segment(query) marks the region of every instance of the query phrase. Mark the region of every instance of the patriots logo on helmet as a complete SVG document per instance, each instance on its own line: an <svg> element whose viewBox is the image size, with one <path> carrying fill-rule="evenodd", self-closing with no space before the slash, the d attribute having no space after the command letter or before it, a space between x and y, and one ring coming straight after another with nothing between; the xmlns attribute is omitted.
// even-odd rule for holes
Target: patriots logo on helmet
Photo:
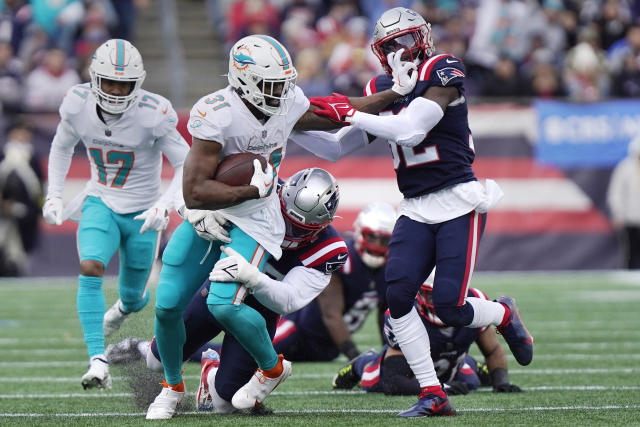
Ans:
<svg viewBox="0 0 640 427"><path fill-rule="evenodd" d="M444 86L449 82L454 79L459 77L464 78L465 74L457 68L448 67L437 70L437 74L441 81Z"/></svg>

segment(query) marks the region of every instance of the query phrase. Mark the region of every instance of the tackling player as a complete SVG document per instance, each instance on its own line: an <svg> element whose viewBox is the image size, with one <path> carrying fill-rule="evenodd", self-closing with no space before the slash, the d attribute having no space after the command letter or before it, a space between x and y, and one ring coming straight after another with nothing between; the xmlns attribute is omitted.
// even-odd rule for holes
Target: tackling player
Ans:
<svg viewBox="0 0 640 427"><path fill-rule="evenodd" d="M386 284L384 274L389 239L396 220L396 211L391 205L384 203L372 203L363 209L358 215L354 224L355 236L345 239L349 253L344 267L334 273L328 286L318 297L299 311L283 316L279 323L273 342L277 351L282 353L288 360L301 361L327 361L335 359L341 351L351 360L360 353L351 337L364 323L371 310L377 307L380 314L379 325L381 331L384 321Z"/></svg>
<svg viewBox="0 0 640 427"><path fill-rule="evenodd" d="M385 11L375 25L372 48L388 74L374 77L365 88L365 94L373 94L386 89L392 84L388 55L392 53L417 65L418 82L413 90L375 115L359 111L342 95L311 99L312 104L321 109L314 112L346 125L350 125L389 142L393 156L398 185L404 197L399 207L399 217L391 239L385 277L388 284L387 297L393 329L401 349L421 387L418 402L398 416L412 417L454 414L446 394L441 388L429 350L429 337L414 305L415 296L428 273L437 265L433 294L434 311L447 326L477 328L493 324L504 337L516 359L522 365L530 364L533 356L533 340L521 320L513 298L505 297L492 301L466 296L477 257L478 244L484 228L487 212L503 195L495 182L488 180L486 189L477 180L471 167L475 154L469 125L464 85L465 70L459 58L446 54L436 55L429 24L415 11L403 7Z"/></svg>
<svg viewBox="0 0 640 427"><path fill-rule="evenodd" d="M230 224L229 232L217 236L217 240L226 243L259 270L263 270L269 257L280 258L285 226L273 185L286 150L286 142L294 128L298 130L331 128L333 124L327 120L320 120L309 111L309 101L295 84L297 74L287 50L276 40L265 35L252 35L239 40L230 50L228 86L202 98L192 107L188 128L194 139L185 163L183 192L186 205L189 209L217 211L213 220ZM163 263L157 291L155 333L166 377L163 390L147 410L147 419L169 419L185 393L181 372L182 352L185 335L182 314L190 299L211 271L217 260L226 258L217 245L201 238L189 222L193 222L187 214L187 220L176 229L163 255ZM263 318L255 309L243 303L248 288L240 283L213 281L206 302L217 321L246 348L258 364L262 381L248 383L246 392L233 400L237 408L251 407L291 374L291 364L275 352ZM213 179L219 161L227 155L250 151L264 157L268 164L266 172L261 169L258 160L250 185L229 186ZM370 111L375 111L402 95L415 83L416 77L408 78L408 71L416 66L412 64L402 64L396 58L396 85L379 96L352 100L361 107Z"/></svg>
<svg viewBox="0 0 640 427"><path fill-rule="evenodd" d="M61 119L51 146L48 167L48 193L43 209L43 217L50 225L60 225L68 218L79 220L77 239L80 263L77 309L90 359L90 368L80 379L84 388L111 388L111 381L107 361L104 355L104 338L117 329L128 314L140 311L148 301L147 280L157 252L159 234L168 224L168 211L181 202L182 166L189 147L176 129L177 117L170 102L162 96L140 89L146 75L141 55L130 42L113 38L97 48L89 68L91 82L74 86L68 91L59 110ZM64 209L62 198L65 178L69 169L75 146L80 140L85 145L91 165L91 178L83 191ZM102 288L104 270L116 251L120 251L119 300L105 315L105 298ZM160 190L163 153L174 168L173 179L164 194Z"/></svg>
<svg viewBox="0 0 640 427"><path fill-rule="evenodd" d="M478 363L467 354L471 345L475 342L485 358L488 377L488 385L492 385L495 392L521 392L519 387L509 383L506 356L497 338L493 327L471 328L446 326L435 313L432 299L433 273L421 287L416 299L415 306L429 335L431 356L435 366L437 375L448 394L466 394L481 385L480 376L485 376L483 372L478 372ZM391 395L414 395L420 393L420 387L398 344L389 320L390 316L387 311L384 330L385 336L385 345L380 353L368 352L353 360L338 372L333 381L333 388L352 389L359 381L366 392L381 392ZM467 294L471 297L487 300L486 295L478 289L470 288Z"/></svg>

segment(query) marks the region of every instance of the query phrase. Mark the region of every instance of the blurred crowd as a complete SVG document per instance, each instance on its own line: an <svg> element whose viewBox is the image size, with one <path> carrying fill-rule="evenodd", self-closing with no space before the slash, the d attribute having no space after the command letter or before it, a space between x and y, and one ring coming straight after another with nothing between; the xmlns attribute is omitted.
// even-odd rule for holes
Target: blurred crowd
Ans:
<svg viewBox="0 0 640 427"><path fill-rule="evenodd" d="M580 102L596 101L613 97L640 97L640 0L634 0L296 0L210 0L210 8L215 27L229 45L242 36L252 33L267 33L279 38L291 51L300 76L299 83L309 96L325 94L332 90L351 95L360 94L363 86L372 75L381 71L369 48L373 25L385 9L398 6L410 7L422 14L431 25L437 52L453 54L463 59L467 69L467 92L476 97L561 97Z"/></svg>

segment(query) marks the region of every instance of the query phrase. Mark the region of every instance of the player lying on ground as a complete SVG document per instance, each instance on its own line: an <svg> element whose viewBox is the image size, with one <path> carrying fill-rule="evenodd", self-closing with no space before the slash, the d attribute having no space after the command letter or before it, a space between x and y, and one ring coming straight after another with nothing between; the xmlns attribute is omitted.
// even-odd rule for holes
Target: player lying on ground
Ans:
<svg viewBox="0 0 640 427"><path fill-rule="evenodd" d="M487 180L487 187L479 183L472 168L475 153L468 121L468 110L464 84L465 70L459 58L445 54L436 55L429 24L415 11L404 8L395 8L384 12L375 25L372 48L388 74L372 78L364 92L371 94L387 89L392 81L388 60L390 53L417 64L418 83L406 96L388 105L377 115L359 111L342 95L311 99L312 104L320 108L316 113L342 124L353 126L390 143L399 188L404 197L398 208L399 215L389 246L389 257L384 276L388 285L386 298L395 335L404 355L420 384L419 400L411 408L397 415L404 417L415 417L454 414L454 410L440 384L429 349L429 336L414 306L415 296L429 273L437 266L433 294L435 313L447 326L476 328L493 325L502 333L518 363L527 366L533 359L533 340L520 318L514 300L508 296L492 301L466 296L475 265L479 243L486 221L486 214L503 195L495 181Z"/></svg>
<svg viewBox="0 0 640 427"><path fill-rule="evenodd" d="M230 85L200 99L191 110L188 129L194 139L185 163L183 193L186 206L190 209L216 210L218 216L229 222L230 247L262 271L270 257L280 258L285 225L280 212L279 201L273 189L280 165L286 153L286 142L294 130L322 129L336 127L329 121L318 117L310 112L308 100L296 83L296 70L286 49L270 36L252 35L237 41L230 51L228 80ZM182 350L185 334L182 316L187 305L217 261L227 256L218 249L228 238L217 239L219 243L213 244L199 237L189 222L183 222L175 231L163 254L163 263L157 290L155 332L165 374L165 387L146 413L148 419L165 419L171 417L184 394L181 370ZM248 288L237 282L217 282L213 280L208 298L209 309L221 325L242 344L255 359L264 377L263 384L250 383L233 400L237 408L251 407L258 396L266 395L290 375L291 367L274 349L262 316L253 308L243 302ZM230 186L216 180L215 175L219 162L227 156L247 152L262 156L269 166L263 171L258 160L249 185ZM405 93L405 86L395 86L379 96L351 100L374 112ZM408 78L408 71L414 64L398 64L397 80L415 84L416 77Z"/></svg>
<svg viewBox="0 0 640 427"><path fill-rule="evenodd" d="M438 378L448 394L466 394L482 385L492 385L495 392L519 392L521 388L509 383L506 356L498 340L493 327L472 328L462 327L448 327L435 314L432 301L433 273L422 286L417 296L415 304L421 319L429 335L431 356L434 361ZM420 393L420 387L397 342L387 312L384 330L386 343L381 352L370 351L352 360L338 372L333 381L333 388L350 389L360 382L363 390L370 392L381 392L391 395L414 395ZM479 364L468 355L469 347L475 342L485 358L485 364ZM468 295L477 298L487 299L486 295L476 288L470 288ZM487 377L483 382L480 377Z"/></svg>
<svg viewBox="0 0 640 427"><path fill-rule="evenodd" d="M89 68L92 82L74 86L68 91L60 108L60 121L51 146L48 169L48 193L43 209L43 217L49 224L60 225L68 218L79 221L77 243L80 261L80 273L78 277L77 310L90 360L89 370L81 377L83 388L111 388L111 380L104 352L104 338L119 328L129 313L141 311L150 299L146 285L157 250L160 232L167 226L169 210L183 204L181 191L183 163L189 147L176 129L177 117L169 101L162 96L140 89L146 75L141 55L132 44L125 40L115 39L104 43L96 50ZM75 146L80 140L85 145L91 166L91 178L82 193L63 209L62 197L65 178L70 166ZM116 251L119 251L118 301L105 313L106 303L102 288L104 271ZM163 153L174 168L174 176L167 190L161 195L161 174Z"/></svg>

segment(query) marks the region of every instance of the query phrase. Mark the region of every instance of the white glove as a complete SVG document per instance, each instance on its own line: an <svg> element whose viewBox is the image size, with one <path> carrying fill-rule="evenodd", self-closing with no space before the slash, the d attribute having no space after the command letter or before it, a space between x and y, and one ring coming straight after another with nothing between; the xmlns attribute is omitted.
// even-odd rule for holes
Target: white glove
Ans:
<svg viewBox="0 0 640 427"><path fill-rule="evenodd" d="M50 197L52 198L47 198L43 207L43 216L46 222L51 225L61 225L63 221L62 219L63 209L63 203L61 198L57 197Z"/></svg>
<svg viewBox="0 0 640 427"><path fill-rule="evenodd" d="M387 56L387 60L389 65L392 70L392 77L394 84L391 89L395 92L403 96L409 94L415 87L418 77L417 66L412 62L403 62L401 59L404 49L399 49L398 51L389 53Z"/></svg>
<svg viewBox="0 0 640 427"><path fill-rule="evenodd" d="M227 219L216 211L205 211L205 216L195 223L192 223L197 234L202 238L209 241L217 240L226 243L231 243L228 231L224 228L227 223Z"/></svg>
<svg viewBox="0 0 640 427"><path fill-rule="evenodd" d="M271 164L267 164L266 171L263 172L259 159L255 159L253 163L254 165L254 173L250 182L250 184L258 189L260 198L267 197L265 196L269 195L274 183L274 178L273 169Z"/></svg>
<svg viewBox="0 0 640 427"><path fill-rule="evenodd" d="M216 282L237 282L241 283L248 289L252 289L258 286L259 282L260 271L254 266L250 264L236 251L229 247L221 246L220 249L228 256L217 261L209 276L209 280Z"/></svg>
<svg viewBox="0 0 640 427"><path fill-rule="evenodd" d="M168 212L166 208L162 206L154 206L149 209L134 217L134 220L144 220L144 222L140 229L140 234L145 233L149 229L159 232L163 230L167 227L169 221Z"/></svg>

